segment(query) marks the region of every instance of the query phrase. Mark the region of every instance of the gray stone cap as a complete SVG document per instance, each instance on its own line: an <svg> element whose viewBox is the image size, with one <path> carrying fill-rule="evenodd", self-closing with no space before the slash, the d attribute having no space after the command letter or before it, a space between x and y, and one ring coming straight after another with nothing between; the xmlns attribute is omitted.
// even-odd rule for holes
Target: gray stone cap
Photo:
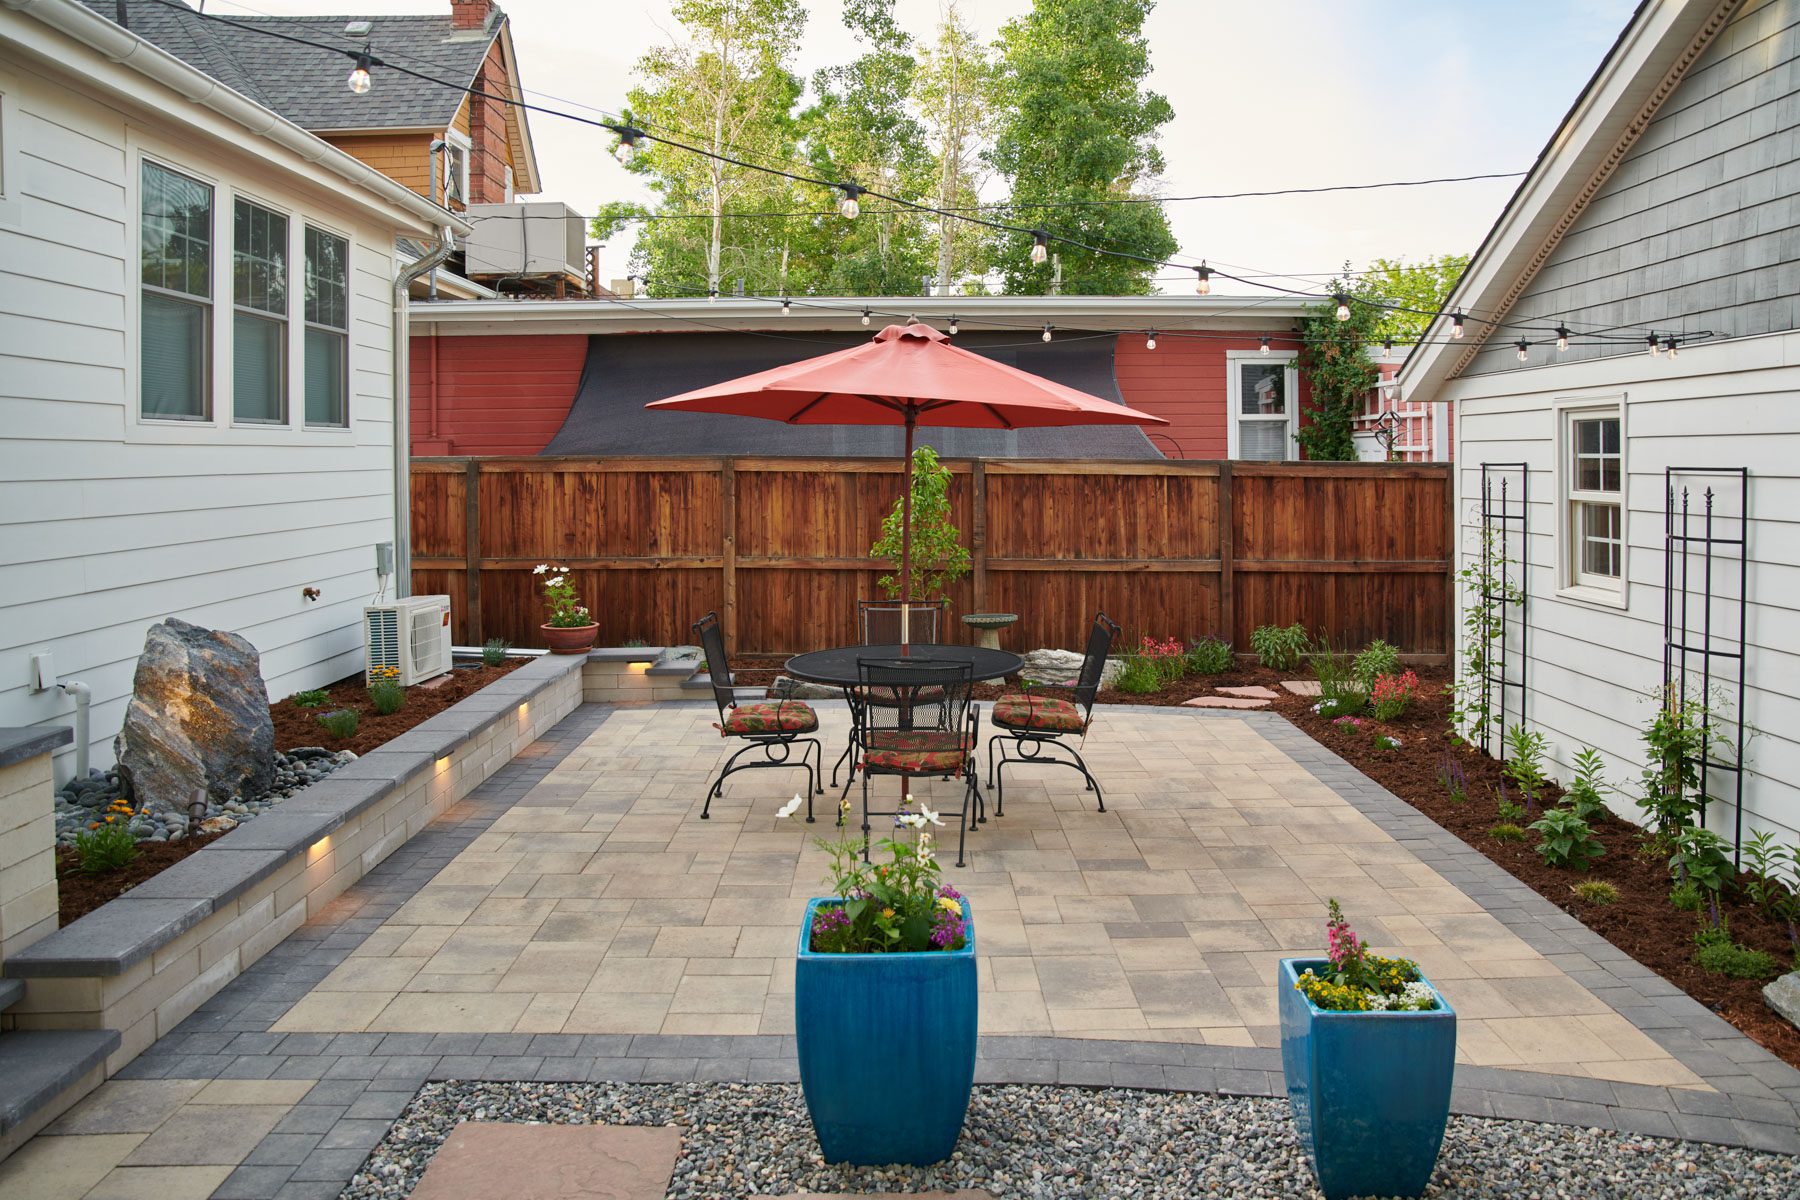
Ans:
<svg viewBox="0 0 1800 1200"><path fill-rule="evenodd" d="M40 1110L44 1104L69 1087L106 1059L121 1043L121 1033L113 1030L67 1030L59 1031L13 1031L0 1038L0 1135L10 1132Z"/></svg>
<svg viewBox="0 0 1800 1200"><path fill-rule="evenodd" d="M11 766L38 755L49 753L73 740L73 730L66 726L0 727L0 767Z"/></svg>
<svg viewBox="0 0 1800 1200"><path fill-rule="evenodd" d="M587 661L606 663L654 663L663 653L665 648L658 646L644 647L597 647L588 651ZM562 657L577 658L571 655Z"/></svg>
<svg viewBox="0 0 1800 1200"><path fill-rule="evenodd" d="M107 904L5 959L0 974L17 978L110 976L122 974L372 805L397 790L478 733L508 718L523 703L581 669L582 657L545 655L532 661L411 730L270 809ZM504 695L488 695L505 684Z"/></svg>

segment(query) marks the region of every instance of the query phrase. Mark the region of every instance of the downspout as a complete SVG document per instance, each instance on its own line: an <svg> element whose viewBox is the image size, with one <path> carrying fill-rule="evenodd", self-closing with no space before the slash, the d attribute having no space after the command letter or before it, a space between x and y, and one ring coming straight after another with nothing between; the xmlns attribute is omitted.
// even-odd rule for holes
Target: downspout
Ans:
<svg viewBox="0 0 1800 1200"><path fill-rule="evenodd" d="M432 271L446 260L455 248L450 227L440 227L438 244L418 260L400 269L394 282L393 305L393 376L394 418L393 422L395 549L395 597L410 596L411 518L410 491L410 373L409 288L411 283Z"/></svg>

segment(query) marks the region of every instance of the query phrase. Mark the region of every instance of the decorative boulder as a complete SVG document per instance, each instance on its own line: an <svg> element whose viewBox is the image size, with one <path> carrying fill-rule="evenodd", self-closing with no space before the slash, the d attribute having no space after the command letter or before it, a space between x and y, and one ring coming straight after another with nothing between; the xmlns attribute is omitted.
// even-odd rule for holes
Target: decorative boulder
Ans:
<svg viewBox="0 0 1800 1200"><path fill-rule="evenodd" d="M1038 649L1025 654L1019 675L1023 680L1043 684L1071 684L1078 678L1084 658L1082 654L1071 651L1051 649ZM1122 667L1122 662L1116 658L1109 658L1102 672L1101 687L1111 686Z"/></svg>
<svg viewBox="0 0 1800 1200"><path fill-rule="evenodd" d="M235 633L209 630L172 617L150 628L136 671L133 694L115 748L121 773L137 803L184 811L195 788L204 788L213 802L262 795L272 786L276 769L273 725L257 649Z"/></svg>
<svg viewBox="0 0 1800 1200"><path fill-rule="evenodd" d="M1765 1001L1770 1008L1796 1026L1800 1026L1800 970L1783 975L1765 986L1762 990Z"/></svg>

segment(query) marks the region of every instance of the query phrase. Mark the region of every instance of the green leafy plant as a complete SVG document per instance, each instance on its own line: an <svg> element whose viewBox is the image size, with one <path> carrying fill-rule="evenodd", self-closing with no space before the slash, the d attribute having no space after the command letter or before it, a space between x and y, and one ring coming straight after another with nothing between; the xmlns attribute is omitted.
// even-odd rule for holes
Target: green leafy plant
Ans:
<svg viewBox="0 0 1800 1200"><path fill-rule="evenodd" d="M1602 797L1602 792L1608 789L1603 777L1604 765L1599 752L1591 747L1585 747L1574 756L1574 775L1564 793L1563 803L1583 820L1591 823L1609 811Z"/></svg>
<svg viewBox="0 0 1800 1200"><path fill-rule="evenodd" d="M1382 639L1376 639L1355 655L1353 666L1354 677L1367 690L1372 690L1375 682L1380 676L1398 674L1400 669L1398 649Z"/></svg>
<svg viewBox="0 0 1800 1200"><path fill-rule="evenodd" d="M1311 640L1304 626L1298 622L1288 626L1262 625L1253 630L1250 638L1251 646L1261 666L1278 671L1290 671L1297 667L1311 645Z"/></svg>
<svg viewBox="0 0 1800 1200"><path fill-rule="evenodd" d="M1760 831L1753 834L1743 845L1744 873L1742 877L1742 887L1747 897L1772 918L1785 924L1800 970L1800 890L1800 846L1781 846L1770 831Z"/></svg>
<svg viewBox="0 0 1800 1200"><path fill-rule="evenodd" d="M317 719L328 735L335 739L346 740L354 736L360 726L360 716L355 709L340 709L319 715Z"/></svg>
<svg viewBox="0 0 1800 1200"><path fill-rule="evenodd" d="M1363 285L1356 282L1346 262L1344 276L1327 285L1335 296L1351 301L1340 311L1338 299L1306 308L1301 329L1302 350L1296 362L1309 387L1310 397L1296 436L1309 460L1355 460L1358 456L1353 435L1354 422L1361 413L1368 393L1379 380L1379 371L1366 351L1385 310Z"/></svg>
<svg viewBox="0 0 1800 1200"><path fill-rule="evenodd" d="M1163 686L1162 677L1155 663L1141 655L1127 655L1121 661L1121 666L1114 679L1113 686L1116 690L1130 694L1139 695L1154 693Z"/></svg>
<svg viewBox="0 0 1800 1200"><path fill-rule="evenodd" d="M1158 678L1160 686L1178 681L1183 677L1186 667L1187 651L1178 638L1172 637L1160 640L1150 636L1143 636L1137 656L1148 662Z"/></svg>
<svg viewBox="0 0 1800 1200"><path fill-rule="evenodd" d="M1514 824L1522 823L1527 814L1525 808L1511 800L1504 778L1493 792L1497 815L1503 823Z"/></svg>
<svg viewBox="0 0 1800 1200"><path fill-rule="evenodd" d="M1529 827L1540 835L1541 840L1536 849L1546 864L1553 867L1565 867L1580 871L1587 871L1595 860L1605 854L1604 845L1593 835L1588 823L1569 808L1550 808Z"/></svg>
<svg viewBox="0 0 1800 1200"><path fill-rule="evenodd" d="M580 604L577 591L569 576L567 568L553 567L547 564L539 564L534 569L534 575L542 577L542 589L549 626L559 628L581 628L592 624L588 608Z"/></svg>
<svg viewBox="0 0 1800 1200"><path fill-rule="evenodd" d="M816 844L831 857L829 883L839 903L816 909L811 932L811 950L832 953L909 952L961 949L967 934L961 895L950 885L940 885L931 829L945 824L934 811L908 794L899 806L894 825L906 840L882 839L876 846L891 858L881 865L864 861L866 842L859 834L836 840L816 839ZM791 818L805 802L798 794L777 812L781 818ZM839 823L842 827L850 805L840 802Z"/></svg>
<svg viewBox="0 0 1800 1200"><path fill-rule="evenodd" d="M1637 802L1665 839L1692 825L1705 799L1700 793L1700 765L1711 751L1714 722L1704 696L1679 696L1672 685L1661 690L1661 702L1640 737L1649 753L1641 781L1643 793Z"/></svg>
<svg viewBox="0 0 1800 1200"><path fill-rule="evenodd" d="M1362 711L1367 703L1367 693L1355 676L1347 657L1334 651L1328 643L1320 643L1308 657L1309 663L1320 684L1320 699L1314 706L1314 711L1329 717L1351 715Z"/></svg>
<svg viewBox="0 0 1800 1200"><path fill-rule="evenodd" d="M649 644L644 638L632 637L624 640L621 644L624 648L640 648L645 647Z"/></svg>
<svg viewBox="0 0 1800 1200"><path fill-rule="evenodd" d="M1437 769L1437 780L1444 788L1450 801L1459 804L1466 803L1468 796L1468 785L1465 771L1460 761L1452 755L1446 754L1439 761Z"/></svg>
<svg viewBox="0 0 1800 1200"><path fill-rule="evenodd" d="M135 861L139 853L135 837L126 823L100 823L97 828L79 831L75 838L75 850L79 860L79 870L85 874L98 874L124 867Z"/></svg>
<svg viewBox="0 0 1800 1200"><path fill-rule="evenodd" d="M482 649L482 659L485 666L497 666L502 664L506 658L512 643L505 638L491 638L484 643Z"/></svg>
<svg viewBox="0 0 1800 1200"><path fill-rule="evenodd" d="M1702 969L1712 973L1745 979L1768 979L1779 973L1781 968L1774 956L1732 941L1728 921L1723 914L1714 912L1711 922L1703 921L1701 929L1693 936L1697 947L1694 960Z"/></svg>
<svg viewBox="0 0 1800 1200"><path fill-rule="evenodd" d="M1523 600L1522 590L1515 584L1507 583L1509 563L1504 540L1494 527L1483 525L1478 551L1457 574L1458 591L1466 600L1462 608L1462 664L1450 695L1450 737L1460 743L1478 744L1486 748L1490 735L1501 733L1496 688L1486 678L1494 672L1495 650L1504 632L1505 605Z"/></svg>
<svg viewBox="0 0 1800 1200"><path fill-rule="evenodd" d="M1370 693L1374 718L1383 721L1393 721L1403 715L1419 691L1420 684L1415 672L1408 670L1400 674L1382 674L1375 677Z"/></svg>
<svg viewBox="0 0 1800 1200"><path fill-rule="evenodd" d="M307 708L314 708L321 707L328 702L329 697L327 691L320 689L314 689L297 692L292 697L292 702L296 707Z"/></svg>
<svg viewBox="0 0 1800 1200"><path fill-rule="evenodd" d="M1698 827L1690 826L1681 830L1672 841L1673 852L1669 860L1669 870L1679 883L1691 883L1709 898L1720 894L1733 876L1728 844L1717 833Z"/></svg>
<svg viewBox="0 0 1800 1200"><path fill-rule="evenodd" d="M1235 657L1231 643L1220 638L1200 638L1188 648L1186 668L1187 673L1201 675L1216 675L1230 671L1235 665Z"/></svg>
<svg viewBox="0 0 1800 1200"><path fill-rule="evenodd" d="M368 688L370 702L376 713L385 716L398 712L406 703L406 690L393 680L382 680L375 683Z"/></svg>
<svg viewBox="0 0 1800 1200"><path fill-rule="evenodd" d="M1505 736L1508 752L1502 771L1518 788L1525 800L1524 809L1528 813L1534 809L1548 781L1543 764L1546 737L1540 732L1528 729L1522 724L1516 724L1507 729Z"/></svg>
<svg viewBox="0 0 1800 1200"><path fill-rule="evenodd" d="M1704 902L1704 896L1699 886L1691 882L1682 882L1675 885L1669 893L1669 902L1677 911L1697 912Z"/></svg>
<svg viewBox="0 0 1800 1200"><path fill-rule="evenodd" d="M1618 900L1619 892L1615 885L1603 880L1584 880L1572 886L1571 891L1586 903L1602 906L1612 904Z"/></svg>
<svg viewBox="0 0 1800 1200"><path fill-rule="evenodd" d="M1514 822L1501 822L1489 828L1488 835L1498 841L1520 842L1525 840L1526 830Z"/></svg>
<svg viewBox="0 0 1800 1200"><path fill-rule="evenodd" d="M911 563L913 596L905 599L934 600L942 597L949 586L970 571L970 555L951 519L952 511L950 497L951 471L941 464L934 449L921 445L913 451ZM899 599L901 588L900 567L903 545L903 505L897 500L893 509L883 521L880 535L870 550L870 556L894 564L894 574L880 576L877 582L889 598Z"/></svg>
<svg viewBox="0 0 1800 1200"><path fill-rule="evenodd" d="M1400 739L1390 734L1376 733L1372 740L1375 747L1379 749L1391 751L1398 750L1403 746Z"/></svg>

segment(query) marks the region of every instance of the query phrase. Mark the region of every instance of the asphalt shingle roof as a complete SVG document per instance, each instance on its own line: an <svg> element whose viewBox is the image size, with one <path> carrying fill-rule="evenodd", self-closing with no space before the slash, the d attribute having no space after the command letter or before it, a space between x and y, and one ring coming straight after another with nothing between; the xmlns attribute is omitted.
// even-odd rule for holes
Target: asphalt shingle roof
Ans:
<svg viewBox="0 0 1800 1200"><path fill-rule="evenodd" d="M450 124L466 90L472 83L504 17L497 12L485 30L454 30L450 15L336 15L287 17L229 16L229 23L154 0L126 0L131 31L305 129L318 130L442 127ZM365 39L376 56L446 82L441 84L376 67L374 88L362 96L351 93L344 82ZM86 6L111 20L116 12L115 0L82 0ZM346 24L366 19L373 28L367 39L344 34ZM272 37L270 31L342 48L330 51Z"/></svg>

